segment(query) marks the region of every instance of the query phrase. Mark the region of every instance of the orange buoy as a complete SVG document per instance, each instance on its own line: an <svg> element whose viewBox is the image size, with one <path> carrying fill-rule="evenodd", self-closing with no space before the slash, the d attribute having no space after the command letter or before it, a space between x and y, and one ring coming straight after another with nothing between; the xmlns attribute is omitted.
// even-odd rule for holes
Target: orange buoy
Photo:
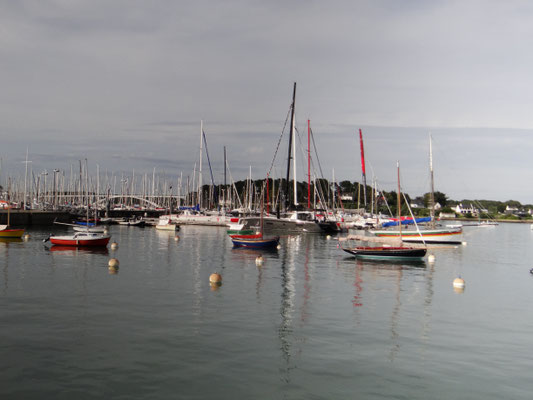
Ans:
<svg viewBox="0 0 533 400"><path fill-rule="evenodd" d="M222 281L222 277L220 274L215 272L216 273L211 274L209 278L209 282L212 284L219 285L221 285Z"/></svg>

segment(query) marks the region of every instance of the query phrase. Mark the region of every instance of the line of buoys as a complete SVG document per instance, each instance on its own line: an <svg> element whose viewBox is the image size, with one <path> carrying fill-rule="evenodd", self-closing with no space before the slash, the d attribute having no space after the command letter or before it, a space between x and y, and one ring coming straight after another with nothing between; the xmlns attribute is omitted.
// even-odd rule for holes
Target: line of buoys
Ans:
<svg viewBox="0 0 533 400"><path fill-rule="evenodd" d="M113 242L111 245L111 249L114 250L118 249L118 244L117 242Z"/></svg>

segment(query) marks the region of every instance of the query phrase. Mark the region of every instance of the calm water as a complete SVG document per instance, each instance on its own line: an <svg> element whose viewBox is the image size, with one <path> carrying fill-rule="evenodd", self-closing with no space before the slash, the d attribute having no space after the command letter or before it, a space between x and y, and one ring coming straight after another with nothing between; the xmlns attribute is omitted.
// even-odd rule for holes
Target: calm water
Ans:
<svg viewBox="0 0 533 400"><path fill-rule="evenodd" d="M30 242L0 243L0 398L5 399L253 399L530 399L533 391L533 276L528 272L533 265L533 234L528 225L503 224L490 228L465 228L466 247L433 250L436 263L409 264L357 261L337 249L337 242L318 235L284 238L280 251L263 253L265 261L262 267L255 266L256 251L233 249L222 228L183 227L177 243L172 234L147 228L112 226L112 239L120 243L117 251L52 250L41 241L50 231L30 230ZM208 277L217 270L223 277L223 285L215 291L210 287ZM466 281L465 293L455 293L451 281L460 274ZM108 274L107 262L113 256L121 261L117 275Z"/></svg>

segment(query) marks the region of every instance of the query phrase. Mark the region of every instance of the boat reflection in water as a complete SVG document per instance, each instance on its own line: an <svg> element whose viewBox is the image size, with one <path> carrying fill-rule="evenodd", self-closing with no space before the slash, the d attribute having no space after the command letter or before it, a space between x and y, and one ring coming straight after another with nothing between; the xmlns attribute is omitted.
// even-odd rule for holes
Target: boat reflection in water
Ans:
<svg viewBox="0 0 533 400"><path fill-rule="evenodd" d="M14 238L0 237L0 243L5 243L7 244L12 243L16 243L23 242L23 239L21 238Z"/></svg>
<svg viewBox="0 0 533 400"><path fill-rule="evenodd" d="M89 246L77 246L79 247L71 246L55 245L45 249L51 252L74 254L78 253L81 254L99 254L106 255L110 253L107 247Z"/></svg>

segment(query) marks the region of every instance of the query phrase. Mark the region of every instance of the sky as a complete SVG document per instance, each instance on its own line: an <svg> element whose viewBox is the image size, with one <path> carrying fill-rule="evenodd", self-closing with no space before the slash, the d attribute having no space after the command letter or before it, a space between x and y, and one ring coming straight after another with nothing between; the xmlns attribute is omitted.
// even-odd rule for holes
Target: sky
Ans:
<svg viewBox="0 0 533 400"><path fill-rule="evenodd" d="M143 174L155 171L166 176L192 176L199 159L200 120L205 131L215 182L223 180L223 149L225 145L231 174L235 180L246 178L251 167L253 179L265 178L283 132L272 175L284 176L288 138L286 119L292 99L293 82L297 82L296 121L302 147L298 146L298 180L305 180L307 125L309 119L325 179L361 181L358 130L363 130L368 182L374 177L382 190L396 189L396 161L400 162L403 189L413 197L429 191L429 135L432 134L436 189L456 200L470 198L533 203L533 173L529 163L533 146L533 56L529 44L533 34L533 3L528 1L446 0L433 2L417 0L250 1L104 0L0 0L0 182L23 175L27 148L33 174L56 168L65 171L87 157L90 170ZM210 181L204 156L203 183Z"/></svg>

